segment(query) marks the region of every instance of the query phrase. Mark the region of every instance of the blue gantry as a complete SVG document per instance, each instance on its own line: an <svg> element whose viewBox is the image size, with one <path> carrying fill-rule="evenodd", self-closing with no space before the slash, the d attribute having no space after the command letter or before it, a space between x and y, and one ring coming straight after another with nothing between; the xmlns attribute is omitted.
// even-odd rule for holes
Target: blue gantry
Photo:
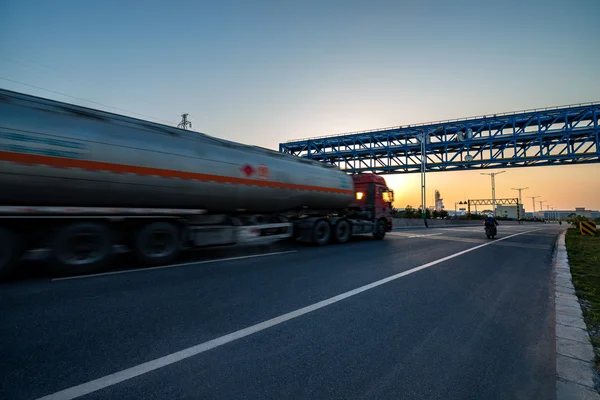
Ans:
<svg viewBox="0 0 600 400"><path fill-rule="evenodd" d="M420 172L423 160L427 171L441 171L593 163L600 163L600 103L582 104L524 111L414 125L404 126L331 136L289 141L279 145L279 152L338 165L340 169L350 173L372 172L382 174ZM422 159L420 139L424 135L426 142L425 159Z"/></svg>

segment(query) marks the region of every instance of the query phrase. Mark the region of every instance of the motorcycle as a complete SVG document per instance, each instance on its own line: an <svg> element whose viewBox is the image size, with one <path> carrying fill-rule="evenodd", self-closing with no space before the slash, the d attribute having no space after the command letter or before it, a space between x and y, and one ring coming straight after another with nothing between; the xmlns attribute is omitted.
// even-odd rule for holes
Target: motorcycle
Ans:
<svg viewBox="0 0 600 400"><path fill-rule="evenodd" d="M486 225L485 228L485 232L488 239L492 238L493 240L497 234L497 229L495 225Z"/></svg>

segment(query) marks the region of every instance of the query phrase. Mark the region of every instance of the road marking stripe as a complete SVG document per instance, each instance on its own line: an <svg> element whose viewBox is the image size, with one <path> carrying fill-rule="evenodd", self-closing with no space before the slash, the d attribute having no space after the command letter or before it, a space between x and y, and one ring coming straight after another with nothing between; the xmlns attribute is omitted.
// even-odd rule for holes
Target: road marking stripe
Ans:
<svg viewBox="0 0 600 400"><path fill-rule="evenodd" d="M136 377L175 363L226 344L251 335L341 301L348 298L382 285L473 251L500 241L542 229L536 229L504 237L492 242L482 244L453 254L409 270L388 277L319 302L276 317L211 340L185 349L100 378L39 398L38 400L71 400Z"/></svg>
<svg viewBox="0 0 600 400"><path fill-rule="evenodd" d="M354 190L318 186L287 183L272 181L268 181L257 179L243 178L165 169L131 165L117 164L90 160L72 159L53 156L39 155L2 151L0 151L0 161L6 161L18 163L49 166L61 168L81 168L86 170L99 171L103 171L122 174L131 174L167 178L174 178L222 183L227 183L249 185L286 189L292 189L325 192L347 194L354 194Z"/></svg>
<svg viewBox="0 0 600 400"><path fill-rule="evenodd" d="M461 237L445 236L439 236L437 237L425 237L425 239L437 240L446 241L451 241L465 243L486 243L491 239L479 238L481 239ZM495 243L499 246L517 247L522 248L531 249L548 250L551 248L546 245L530 244L512 243L514 242L499 243L497 239Z"/></svg>
<svg viewBox="0 0 600 400"><path fill-rule="evenodd" d="M443 235L443 233L423 234L414 234L414 232L400 232L396 231L396 232L393 231L388 233L388 235L406 238L410 238L425 237Z"/></svg>
<svg viewBox="0 0 600 400"><path fill-rule="evenodd" d="M153 267L124 270L101 273L86 275L82 275L58 278L55 278L50 281L59 281L76 279L91 278L100 276L113 275L134 272L142 272L154 270L171 268L199 264L206 264L219 262L232 261L253 258L271 256L298 252L295 250L291 250L289 251L275 252L269 253L234 257L200 261L184 263Z"/></svg>
<svg viewBox="0 0 600 400"><path fill-rule="evenodd" d="M408 238L413 238L426 237L442 235L444 233L434 233L436 234L432 234L416 235L408 236Z"/></svg>

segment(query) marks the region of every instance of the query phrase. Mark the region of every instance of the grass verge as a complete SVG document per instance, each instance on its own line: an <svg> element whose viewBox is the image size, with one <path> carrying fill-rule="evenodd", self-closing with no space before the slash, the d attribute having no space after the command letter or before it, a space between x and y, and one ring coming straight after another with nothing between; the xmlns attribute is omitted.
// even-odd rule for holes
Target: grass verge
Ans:
<svg viewBox="0 0 600 400"><path fill-rule="evenodd" d="M595 354L595 365L596 369L600 374L600 235L598 231L595 237L589 236L582 236L577 228L568 228L566 235L566 247L574 286L582 308L584 319L588 329Z"/></svg>

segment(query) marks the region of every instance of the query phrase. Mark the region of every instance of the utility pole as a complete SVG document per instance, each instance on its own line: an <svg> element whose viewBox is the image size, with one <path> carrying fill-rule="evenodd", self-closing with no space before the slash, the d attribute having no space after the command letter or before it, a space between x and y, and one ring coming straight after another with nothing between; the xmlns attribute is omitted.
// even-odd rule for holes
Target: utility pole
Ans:
<svg viewBox="0 0 600 400"><path fill-rule="evenodd" d="M526 196L532 199L533 207L533 211L532 215L535 219L535 199L539 197L542 197L540 196Z"/></svg>
<svg viewBox="0 0 600 400"><path fill-rule="evenodd" d="M525 214L525 206L523 206L523 199L521 196L521 192L524 190L529 189L529 186L525 187L527 188L510 188L513 190L518 190L519 192L519 207L523 207L523 214ZM521 210L519 210L519 215L521 212ZM525 215L522 216L525 217Z"/></svg>
<svg viewBox="0 0 600 400"><path fill-rule="evenodd" d="M426 166L426 143L429 137L430 136L423 131L419 136L421 147L421 193L422 213L422 217L424 221L425 226L427 226L426 215L426 182L425 178Z"/></svg>
<svg viewBox="0 0 600 400"><path fill-rule="evenodd" d="M191 122L187 120L188 115L190 115L187 113L185 113L181 115L182 119L180 123L178 124L178 128L185 129L189 128L188 127L188 125L190 129L192 126Z"/></svg>
<svg viewBox="0 0 600 400"><path fill-rule="evenodd" d="M492 194L493 215L496 216L496 211L495 182L495 176L503 173L507 171L500 171L502 172L492 173L481 173L481 175L491 175L492 193Z"/></svg>

